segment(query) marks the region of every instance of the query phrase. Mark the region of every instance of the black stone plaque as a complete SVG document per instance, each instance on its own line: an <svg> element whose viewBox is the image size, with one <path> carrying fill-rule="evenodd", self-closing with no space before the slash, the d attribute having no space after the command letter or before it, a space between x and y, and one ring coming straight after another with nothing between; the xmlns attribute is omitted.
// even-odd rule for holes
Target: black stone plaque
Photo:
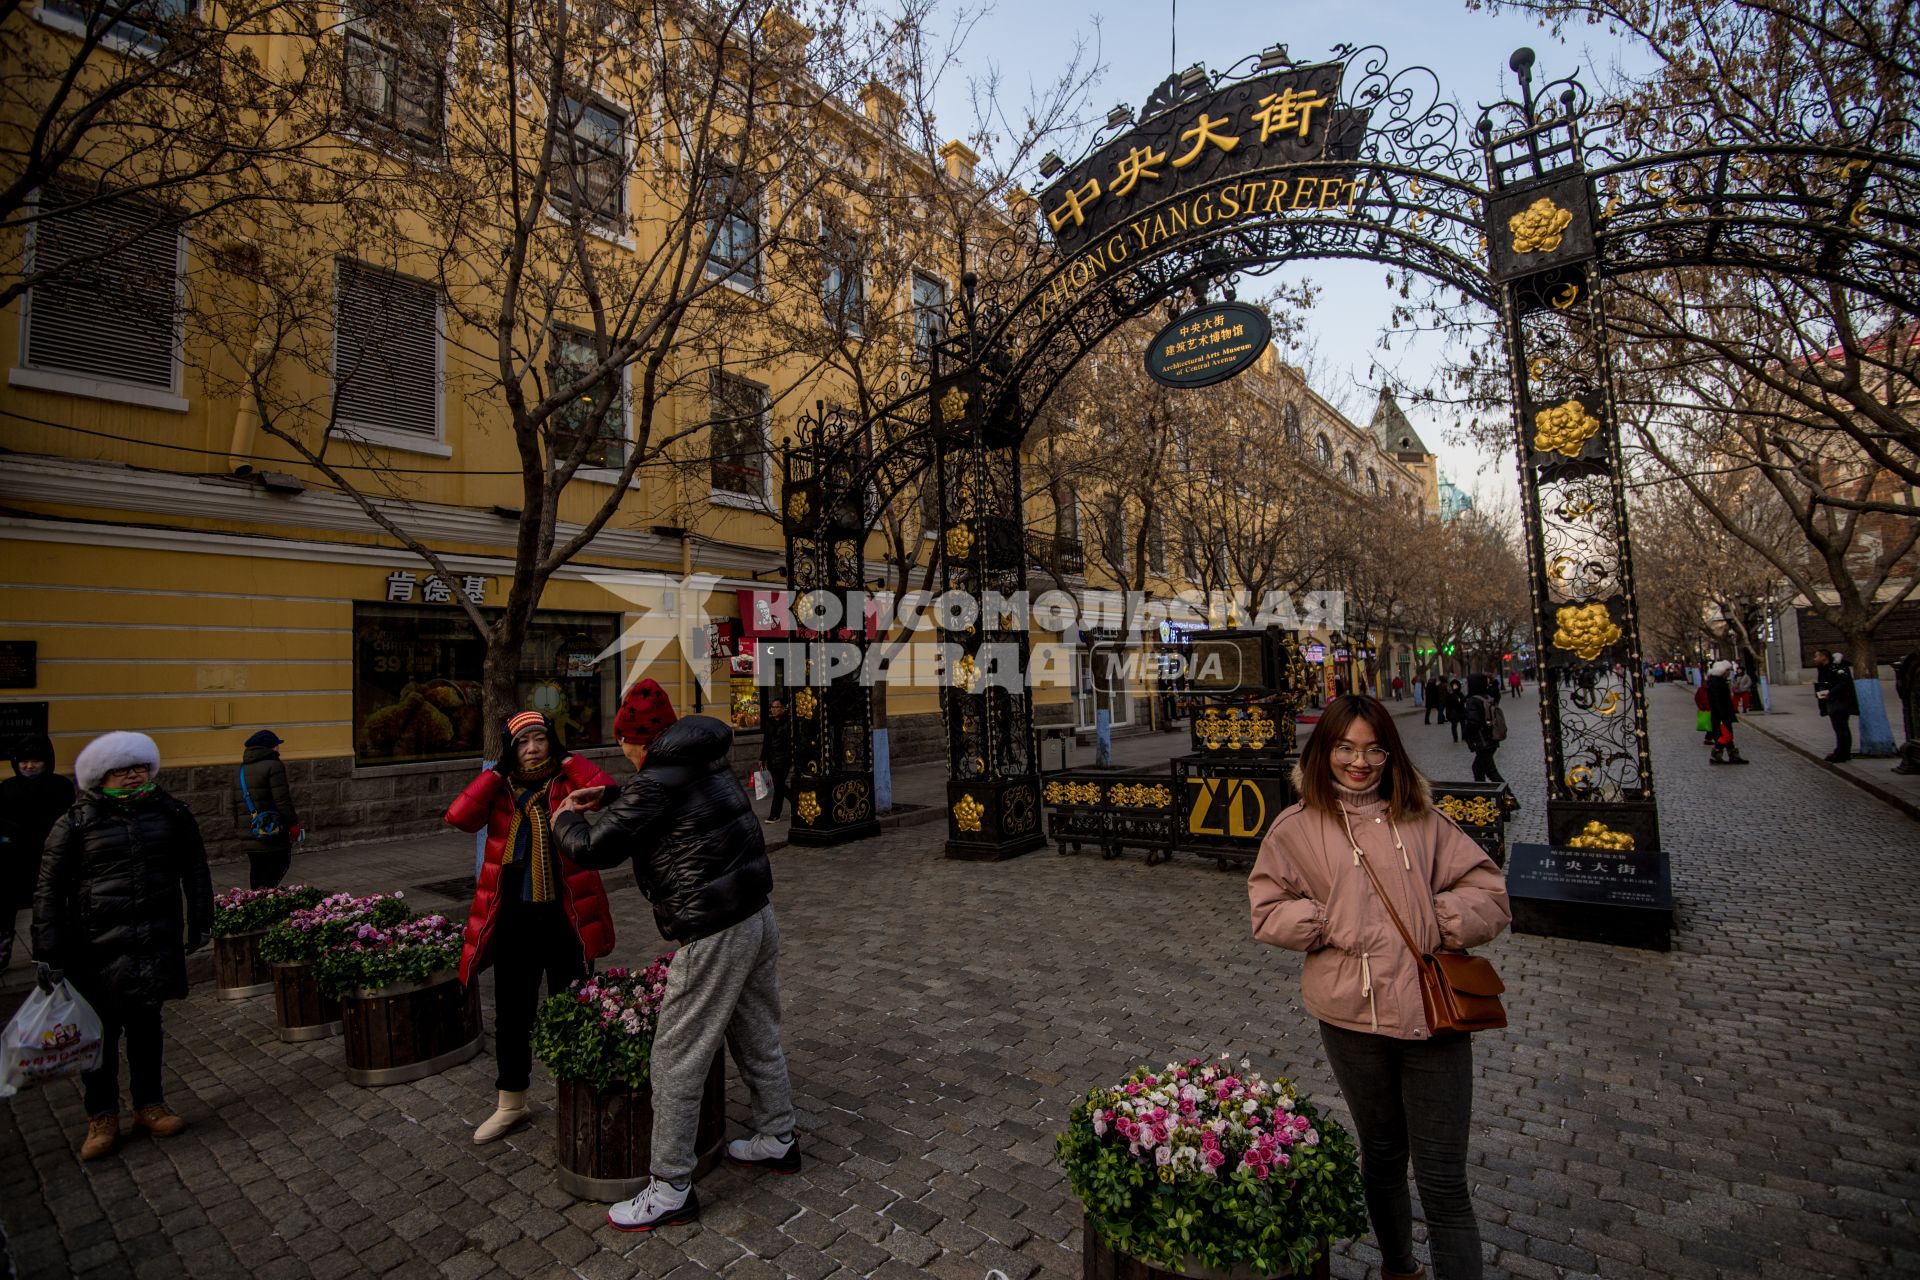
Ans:
<svg viewBox="0 0 1920 1280"><path fill-rule="evenodd" d="M28 701L24 702L0 702L0 747L9 747L21 737L31 735L46 736L49 731L49 703L45 701Z"/></svg>
<svg viewBox="0 0 1920 1280"><path fill-rule="evenodd" d="M29 689L37 686L37 642L29 640L23 641L9 640L0 642L0 688L15 689Z"/></svg>
<svg viewBox="0 0 1920 1280"><path fill-rule="evenodd" d="M1667 856L1657 851L1624 852L1517 843L1511 847L1506 872L1515 932L1666 951L1670 945L1674 909Z"/></svg>

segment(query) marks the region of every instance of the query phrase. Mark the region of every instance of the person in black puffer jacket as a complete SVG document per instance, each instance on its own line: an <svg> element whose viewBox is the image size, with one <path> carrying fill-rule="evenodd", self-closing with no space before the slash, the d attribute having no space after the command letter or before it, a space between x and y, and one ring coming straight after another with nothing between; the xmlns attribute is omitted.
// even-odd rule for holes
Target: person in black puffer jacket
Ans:
<svg viewBox="0 0 1920 1280"><path fill-rule="evenodd" d="M629 691L614 721L614 734L638 772L620 788L583 788L570 793L553 812L553 834L560 853L579 866L605 870L629 859L663 936L676 943L652 1050L651 1071L654 1117L649 1183L632 1200L612 1207L608 1221L620 1230L641 1231L697 1220L700 1203L691 1189L699 1109L710 1062L726 1043L750 1089L755 1134L728 1144L732 1163L790 1173L799 1169L789 1077L781 1041L777 967L779 935L770 897L772 878L759 819L730 765L731 727L701 715L678 721L664 691L649 678Z"/></svg>
<svg viewBox="0 0 1920 1280"><path fill-rule="evenodd" d="M87 1161L110 1155L119 1139L119 1042L126 1038L135 1126L161 1138L178 1134L186 1123L165 1105L162 1081L162 1003L188 995L186 955L208 945L213 913L212 889L201 833L189 808L154 784L160 757L151 737L117 731L98 738L83 749L74 765L80 796L49 834L35 898L33 937L36 958L64 972L102 1020L103 1038L101 1064L82 1076L90 1129L80 1153Z"/></svg>
<svg viewBox="0 0 1920 1280"><path fill-rule="evenodd" d="M76 795L72 780L56 772L54 749L48 736L37 734L20 738L13 747L11 761L15 776L0 782L0 971L11 963L16 913L32 907L42 857L49 831L71 806Z"/></svg>
<svg viewBox="0 0 1920 1280"><path fill-rule="evenodd" d="M294 804L286 768L276 749L285 741L269 729L261 729L246 739L240 772L240 825L253 841L248 853L250 872L249 888L278 887L290 867L292 846L305 838ZM276 814L278 820L260 824L270 829L268 834L252 836L256 814Z"/></svg>

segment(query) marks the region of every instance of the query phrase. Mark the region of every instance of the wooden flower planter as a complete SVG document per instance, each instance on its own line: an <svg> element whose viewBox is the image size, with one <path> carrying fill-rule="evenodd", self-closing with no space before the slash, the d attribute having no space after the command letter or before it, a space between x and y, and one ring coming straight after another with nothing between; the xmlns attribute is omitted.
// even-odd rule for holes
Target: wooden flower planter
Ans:
<svg viewBox="0 0 1920 1280"><path fill-rule="evenodd" d="M214 940L215 997L220 999L233 1000L250 998L271 993L275 988L272 970L259 956L258 945L265 930L223 936Z"/></svg>
<svg viewBox="0 0 1920 1280"><path fill-rule="evenodd" d="M348 1081L367 1088L421 1079L473 1058L481 1049L478 989L462 984L453 970L446 970L423 982L348 993L341 1001Z"/></svg>
<svg viewBox="0 0 1920 1280"><path fill-rule="evenodd" d="M339 1002L323 995L318 987L309 964L270 964L275 1004L277 1033L282 1042L295 1043L327 1038L342 1032L342 1014Z"/></svg>
<svg viewBox="0 0 1920 1280"><path fill-rule="evenodd" d="M1195 1262L1179 1270L1162 1269L1117 1252L1108 1247L1090 1223L1083 1220L1083 1280L1329 1280L1329 1252L1324 1248L1312 1268L1302 1273L1285 1272L1271 1278L1244 1266L1227 1271L1204 1267Z"/></svg>
<svg viewBox="0 0 1920 1280"><path fill-rule="evenodd" d="M636 1195L648 1180L653 1127L652 1088L613 1088L603 1092L580 1080L559 1080L556 1121L557 1183L563 1191L587 1201L611 1203ZM722 1053L713 1058L701 1103L696 1142L698 1159L694 1176L703 1176L719 1163L725 1130L725 1076Z"/></svg>

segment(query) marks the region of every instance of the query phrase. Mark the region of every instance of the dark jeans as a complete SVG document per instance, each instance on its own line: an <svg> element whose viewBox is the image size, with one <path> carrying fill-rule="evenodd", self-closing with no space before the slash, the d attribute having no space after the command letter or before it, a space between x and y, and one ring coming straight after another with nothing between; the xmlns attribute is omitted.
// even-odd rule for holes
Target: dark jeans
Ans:
<svg viewBox="0 0 1920 1280"><path fill-rule="evenodd" d="M117 1009L105 1004L95 1006L104 1026L100 1066L82 1073L84 1104L89 1117L119 1114L119 1060L121 1039L125 1038L133 1108L137 1110L163 1103L161 1010L158 1005Z"/></svg>
<svg viewBox="0 0 1920 1280"><path fill-rule="evenodd" d="M1497 743L1473 750L1472 755L1473 780L1479 782L1505 783L1496 765L1494 759L1498 747Z"/></svg>
<svg viewBox="0 0 1920 1280"><path fill-rule="evenodd" d="M777 765L769 762L768 769L771 779L771 795L768 821L779 819L783 805L788 799L790 765L782 764Z"/></svg>
<svg viewBox="0 0 1920 1280"><path fill-rule="evenodd" d="M1465 1175L1472 1107L1472 1049L1469 1035L1450 1035L1427 1040L1402 1040L1322 1024L1320 1030L1332 1070L1351 1111L1358 1140L1369 1217L1386 1267L1406 1272L1414 1269L1411 1201L1406 1177L1410 1154L1428 1228L1430 1252L1437 1280L1480 1280L1482 1273L1480 1238Z"/></svg>
<svg viewBox="0 0 1920 1280"><path fill-rule="evenodd" d="M249 851L250 888L278 887L290 867L291 851L290 847L277 849L260 849Z"/></svg>
<svg viewBox="0 0 1920 1280"><path fill-rule="evenodd" d="M1845 714L1836 714L1829 716L1834 731L1835 743L1835 754L1842 758L1850 758L1852 754L1852 736L1850 724L1850 716Z"/></svg>
<svg viewBox="0 0 1920 1280"><path fill-rule="evenodd" d="M1452 741L1459 742L1460 726L1460 721L1459 717L1453 716L1448 716L1445 721L1449 726L1452 737Z"/></svg>
<svg viewBox="0 0 1920 1280"><path fill-rule="evenodd" d="M532 1061L530 1038L540 998L540 985L544 976L549 995L564 991L569 983L587 975L580 941L560 902L528 903L518 900L517 878L508 878L516 895L502 902L490 949L495 974L497 1090L508 1092L524 1091L529 1087Z"/></svg>

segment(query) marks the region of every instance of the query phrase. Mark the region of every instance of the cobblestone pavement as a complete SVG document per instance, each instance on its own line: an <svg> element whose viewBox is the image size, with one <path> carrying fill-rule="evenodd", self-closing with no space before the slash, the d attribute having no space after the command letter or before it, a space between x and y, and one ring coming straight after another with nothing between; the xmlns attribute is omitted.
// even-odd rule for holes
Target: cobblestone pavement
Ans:
<svg viewBox="0 0 1920 1280"><path fill-rule="evenodd" d="M784 1181L720 1170L702 1182L703 1222L653 1238L613 1233L597 1205L573 1203L553 1185L549 1083L535 1083L542 1126L482 1149L468 1140L491 1095L486 1057L419 1083L362 1091L342 1081L339 1042L280 1045L267 1001L221 1003L204 994L168 1007L168 1097L193 1123L178 1139L129 1141L121 1156L83 1168L74 1155L84 1118L72 1083L32 1090L0 1108L0 1215L22 1276L346 1277L905 1276L1078 1275L1078 1211L1052 1158L1052 1140L1077 1092L1138 1062L1233 1047L1345 1114L1297 994L1298 958L1248 941L1242 878L1190 857L1160 866L1043 853L995 866L941 860L938 827L915 827L840 850L778 853L787 1034L808 1165ZM1709 768L1684 692L1655 690L1655 746L1682 923L1674 953L1662 955L1516 936L1487 948L1509 982L1510 1029L1479 1038L1474 1184L1492 1274L1519 1276L1811 1277L1920 1275L1916 1227L1916 925L1916 824L1768 740L1749 738L1747 768ZM1538 731L1521 702L1502 759L1524 804L1517 837L1540 838ZM1460 776L1467 754L1415 714L1400 721L1418 758L1440 776ZM626 960L651 950L642 904L629 884L614 897ZM1335 1275L1369 1276L1378 1256L1363 1242L1340 1245ZM394 849L397 882L415 874L404 848ZM740 1130L744 1098L735 1082L731 1121Z"/></svg>

